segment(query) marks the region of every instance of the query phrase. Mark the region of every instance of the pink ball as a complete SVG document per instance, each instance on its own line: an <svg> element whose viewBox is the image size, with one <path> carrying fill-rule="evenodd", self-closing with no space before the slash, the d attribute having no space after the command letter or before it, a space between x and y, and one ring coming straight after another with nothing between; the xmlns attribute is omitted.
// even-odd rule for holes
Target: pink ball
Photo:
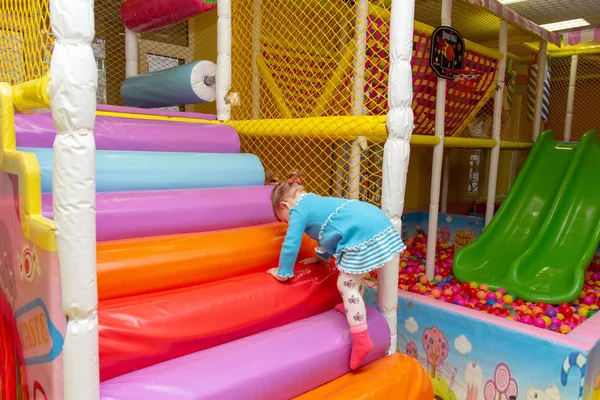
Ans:
<svg viewBox="0 0 600 400"><path fill-rule="evenodd" d="M446 302L447 301L447 297L445 295L441 295L439 298L439 300Z"/></svg>
<svg viewBox="0 0 600 400"><path fill-rule="evenodd" d="M591 275L591 279L594 281L599 281L600 279L600 272L595 272Z"/></svg>
<svg viewBox="0 0 600 400"><path fill-rule="evenodd" d="M488 294L487 292L486 299L489 300L497 300L497 296L495 292L489 292Z"/></svg>
<svg viewBox="0 0 600 400"><path fill-rule="evenodd" d="M595 300L592 296L586 295L583 299L583 303L587 305L590 305L594 303L595 301Z"/></svg>
<svg viewBox="0 0 600 400"><path fill-rule="evenodd" d="M410 275L414 274L415 271L414 270L412 267L408 267L407 269L406 267L406 273Z"/></svg>
<svg viewBox="0 0 600 400"><path fill-rule="evenodd" d="M533 319L530 314L526 314L521 317L520 318L520 322L525 324L530 325L533 323ZM542 322L544 322L543 319ZM545 322L544 325L545 327Z"/></svg>
<svg viewBox="0 0 600 400"><path fill-rule="evenodd" d="M533 320L533 323L536 327L541 328L546 328L546 323L543 318L537 317Z"/></svg>
<svg viewBox="0 0 600 400"><path fill-rule="evenodd" d="M551 318L551 323L552 325L561 326L562 322L559 318L555 317Z"/></svg>
<svg viewBox="0 0 600 400"><path fill-rule="evenodd" d="M498 287L497 292L499 292L503 295L507 294L506 293L506 292L503 288L499 288Z"/></svg>

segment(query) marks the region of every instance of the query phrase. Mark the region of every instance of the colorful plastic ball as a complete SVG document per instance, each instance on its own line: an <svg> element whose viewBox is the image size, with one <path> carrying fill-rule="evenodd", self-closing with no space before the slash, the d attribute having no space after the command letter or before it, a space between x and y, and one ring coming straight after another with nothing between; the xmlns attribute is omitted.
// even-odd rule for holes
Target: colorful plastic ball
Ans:
<svg viewBox="0 0 600 400"><path fill-rule="evenodd" d="M492 306L497 302L494 300L490 299L488 300L487 300L485 304L488 306Z"/></svg>
<svg viewBox="0 0 600 400"><path fill-rule="evenodd" d="M542 314L545 311L542 308L535 306L531 310L534 315Z"/></svg>
<svg viewBox="0 0 600 400"><path fill-rule="evenodd" d="M481 290L480 289L477 293L477 298L481 300L484 300L486 298L486 294L485 291Z"/></svg>
<svg viewBox="0 0 600 400"><path fill-rule="evenodd" d="M506 304L512 304L514 300L512 296L508 294L507 294L503 296L502 299Z"/></svg>
<svg viewBox="0 0 600 400"><path fill-rule="evenodd" d="M546 316L542 316L544 317L540 317L545 321L546 326L550 326L552 323L550 318Z"/></svg>
<svg viewBox="0 0 600 400"><path fill-rule="evenodd" d="M529 315L525 314L527 315L523 315L520 319L520 322L525 324L530 325L533 323L533 318Z"/></svg>
<svg viewBox="0 0 600 400"><path fill-rule="evenodd" d="M594 314L595 316L596 311L589 311L587 315L586 314L586 318L591 318Z"/></svg>
<svg viewBox="0 0 600 400"><path fill-rule="evenodd" d="M589 311L587 307L581 307L577 310L577 314L581 317L586 317Z"/></svg>
<svg viewBox="0 0 600 400"><path fill-rule="evenodd" d="M585 295L587 296L583 297L582 302L587 305L590 305L594 303L595 301L594 297L593 297L589 295Z"/></svg>
<svg viewBox="0 0 600 400"><path fill-rule="evenodd" d="M549 330L554 331L558 331L559 329L560 328L556 325L552 324L548 327Z"/></svg>
<svg viewBox="0 0 600 400"><path fill-rule="evenodd" d="M489 286L486 284L481 284L480 286L479 284L479 289L484 291L488 291L489 290Z"/></svg>
<svg viewBox="0 0 600 400"><path fill-rule="evenodd" d="M547 316L551 318L552 318L556 317L557 313L555 309L550 307L546 309L545 314Z"/></svg>
<svg viewBox="0 0 600 400"><path fill-rule="evenodd" d="M476 289L477 289L479 285L478 284L477 282L470 282L469 284L471 288Z"/></svg>
<svg viewBox="0 0 600 400"><path fill-rule="evenodd" d="M546 326L546 321L543 321L545 320L539 317L535 317L533 321L534 326L538 327L539 328L545 328Z"/></svg>
<svg viewBox="0 0 600 400"><path fill-rule="evenodd" d="M488 292L486 296L486 299L489 300L497 300L497 296L495 292Z"/></svg>
<svg viewBox="0 0 600 400"><path fill-rule="evenodd" d="M571 330L572 328L569 326L565 324L562 324L560 327L560 332L564 334L568 334Z"/></svg>
<svg viewBox="0 0 600 400"><path fill-rule="evenodd" d="M433 288L431 291L431 295L435 298L440 298L441 294L442 293L440 289L437 288Z"/></svg>
<svg viewBox="0 0 600 400"><path fill-rule="evenodd" d="M562 314L567 318L569 318L573 316L573 310L569 305L569 307L562 310L561 311Z"/></svg>

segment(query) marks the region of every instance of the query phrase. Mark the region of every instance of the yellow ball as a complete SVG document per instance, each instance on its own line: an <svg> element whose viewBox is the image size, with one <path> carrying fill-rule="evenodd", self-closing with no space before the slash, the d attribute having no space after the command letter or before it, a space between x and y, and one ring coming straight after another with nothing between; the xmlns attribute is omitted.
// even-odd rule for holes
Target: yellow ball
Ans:
<svg viewBox="0 0 600 400"><path fill-rule="evenodd" d="M551 324L551 320L548 316L544 316L541 318L545 321L546 325L546 326L550 326Z"/></svg>
<svg viewBox="0 0 600 400"><path fill-rule="evenodd" d="M559 320L563 320L565 318L563 314L559 313L558 312L557 317Z"/></svg>
<svg viewBox="0 0 600 400"><path fill-rule="evenodd" d="M564 334L570 333L571 329L568 325L564 324L563 323L560 327L560 332Z"/></svg>
<svg viewBox="0 0 600 400"><path fill-rule="evenodd" d="M597 304L592 304L590 307L590 308L596 310L594 309L598 309L598 308Z"/></svg>
<svg viewBox="0 0 600 400"><path fill-rule="evenodd" d="M511 296L507 294L508 295L504 295L502 299L506 304L511 304L514 300Z"/></svg>
<svg viewBox="0 0 600 400"><path fill-rule="evenodd" d="M470 288L477 289L478 287L478 286L477 282L470 282Z"/></svg>
<svg viewBox="0 0 600 400"><path fill-rule="evenodd" d="M582 307L578 309L578 315L582 317L586 317L589 311L588 308L584 307Z"/></svg>
<svg viewBox="0 0 600 400"><path fill-rule="evenodd" d="M578 297L580 298L578 299L583 299L586 295L585 291L581 291Z"/></svg>
<svg viewBox="0 0 600 400"><path fill-rule="evenodd" d="M497 291L498 292L495 292L497 299L502 299L503 295L502 293Z"/></svg>
<svg viewBox="0 0 600 400"><path fill-rule="evenodd" d="M425 293L427 291L427 287L425 286L420 286L419 288L419 292L421 293Z"/></svg>
<svg viewBox="0 0 600 400"><path fill-rule="evenodd" d="M406 267L407 263L404 261L403 260L400 264L401 267Z"/></svg>

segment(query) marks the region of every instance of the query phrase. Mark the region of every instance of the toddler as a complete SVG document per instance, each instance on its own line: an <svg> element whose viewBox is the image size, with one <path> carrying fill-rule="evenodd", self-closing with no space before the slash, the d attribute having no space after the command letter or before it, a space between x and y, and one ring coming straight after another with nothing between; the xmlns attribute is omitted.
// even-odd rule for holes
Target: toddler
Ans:
<svg viewBox="0 0 600 400"><path fill-rule="evenodd" d="M337 285L344 303L337 305L335 309L345 314L349 324L353 343L350 364L352 370L358 368L364 359L373 348L366 321L366 311L362 293L365 274L381 267L395 255L403 251L405 247L400 236L385 213L375 206L361 201L330 197L323 197L306 191L301 183L299 171L292 171L289 179L279 182L270 177L269 182L275 186L271 195L274 212L278 220L289 224L282 248L278 267L267 271L276 279L283 282L293 276L294 268L304 233L318 241L317 255L301 262L306 264L327 261L333 256L340 273Z"/></svg>

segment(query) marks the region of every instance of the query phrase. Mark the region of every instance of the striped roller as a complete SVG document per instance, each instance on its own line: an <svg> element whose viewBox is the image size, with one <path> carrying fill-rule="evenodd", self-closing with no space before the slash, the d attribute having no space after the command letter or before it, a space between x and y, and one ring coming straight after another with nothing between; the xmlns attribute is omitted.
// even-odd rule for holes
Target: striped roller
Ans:
<svg viewBox="0 0 600 400"><path fill-rule="evenodd" d="M514 69L513 59L508 57L507 63L505 81L505 88L506 104L510 113L512 105L513 100L516 87L516 81L517 75Z"/></svg>
<svg viewBox="0 0 600 400"><path fill-rule="evenodd" d="M528 88L528 106L527 110L529 119L533 122L535 113L536 94L537 78L538 66L533 64L530 70L530 74ZM544 86L542 100L542 107L541 120L545 122L548 118L549 104L550 80L550 76L549 59L546 66L546 74L544 82Z"/></svg>

